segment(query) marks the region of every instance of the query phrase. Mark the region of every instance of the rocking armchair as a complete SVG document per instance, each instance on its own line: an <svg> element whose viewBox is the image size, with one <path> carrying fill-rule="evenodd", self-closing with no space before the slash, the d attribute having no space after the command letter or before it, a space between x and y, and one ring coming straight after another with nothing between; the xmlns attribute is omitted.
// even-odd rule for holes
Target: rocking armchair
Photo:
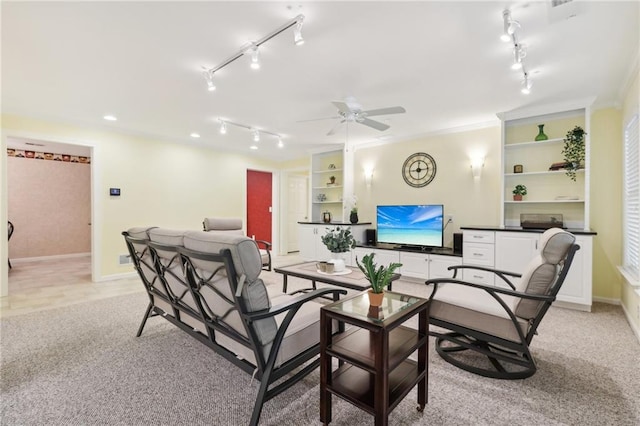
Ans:
<svg viewBox="0 0 640 426"><path fill-rule="evenodd" d="M487 377L503 379L520 379L532 376L537 368L529 347L532 339L542 319L553 302L566 277L578 246L573 235L558 228L553 228L544 232L540 238L538 252L522 274L469 265L462 265L449 267L454 273L453 278L428 279L425 284L434 286L430 299L430 324L451 331L447 332L431 330L429 334L436 337L436 350L445 361L467 371ZM495 273L497 286L489 286L456 279L458 270L473 269ZM512 278L521 278L514 285Z"/></svg>

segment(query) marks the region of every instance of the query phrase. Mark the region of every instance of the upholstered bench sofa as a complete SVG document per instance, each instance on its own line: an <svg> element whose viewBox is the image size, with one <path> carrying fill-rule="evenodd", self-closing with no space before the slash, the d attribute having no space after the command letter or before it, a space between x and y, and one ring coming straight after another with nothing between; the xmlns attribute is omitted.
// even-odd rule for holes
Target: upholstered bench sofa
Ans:
<svg viewBox="0 0 640 426"><path fill-rule="evenodd" d="M258 246L254 240L241 235L231 235L201 231L188 231L151 227L136 227L123 232L128 249L149 297L149 304L136 336L140 337L148 318L161 316L206 345L247 373L254 375L261 382L249 425L258 424L263 404L301 379L319 365L319 311L321 304L314 299L331 294L335 300L347 291L339 289L320 289L302 295L270 294L261 278L262 262Z"/></svg>

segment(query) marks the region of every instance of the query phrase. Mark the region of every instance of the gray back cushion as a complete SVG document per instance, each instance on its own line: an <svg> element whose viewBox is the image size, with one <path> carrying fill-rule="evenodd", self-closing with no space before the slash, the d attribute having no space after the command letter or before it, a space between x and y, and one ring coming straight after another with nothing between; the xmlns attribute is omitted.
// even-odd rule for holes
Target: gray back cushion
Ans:
<svg viewBox="0 0 640 426"><path fill-rule="evenodd" d="M184 305L197 313L197 306L189 289L189 286L177 251L157 249L156 251L161 263L165 268L164 278L171 291L173 297L177 303ZM151 241L157 243L174 247L182 247L184 238L185 231L162 228L154 228L149 232Z"/></svg>
<svg viewBox="0 0 640 426"><path fill-rule="evenodd" d="M549 294L558 276L560 263L564 261L571 246L575 241L575 235L558 228L553 228L544 232L540 239L538 252L528 265L523 274L516 290L530 294L543 295ZM530 319L535 318L544 302L532 300L520 299L516 306L515 315L521 318Z"/></svg>
<svg viewBox="0 0 640 426"><path fill-rule="evenodd" d="M255 241L244 236L202 231L187 231L184 236L184 247L195 251L218 254L223 249L229 248L238 279L244 278L241 296L245 302L247 311L251 312L270 308L271 304L263 281L259 277L262 267L261 259L258 247ZM238 311L227 313L233 306L207 287L202 287L200 291L208 307L214 315L225 315L224 321L242 335L247 336ZM254 322L254 329L262 346L269 344L275 336L277 330L277 326L274 318L268 318ZM228 299L234 300L234 290L226 276L217 274L209 283L213 286ZM193 263L201 277L208 277L221 266L218 262L204 262L192 258Z"/></svg>
<svg viewBox="0 0 640 426"><path fill-rule="evenodd" d="M205 231L224 232L231 233L239 235L244 235L242 228L243 224L242 219L238 218L210 217L212 218L205 218L203 222L204 229Z"/></svg>

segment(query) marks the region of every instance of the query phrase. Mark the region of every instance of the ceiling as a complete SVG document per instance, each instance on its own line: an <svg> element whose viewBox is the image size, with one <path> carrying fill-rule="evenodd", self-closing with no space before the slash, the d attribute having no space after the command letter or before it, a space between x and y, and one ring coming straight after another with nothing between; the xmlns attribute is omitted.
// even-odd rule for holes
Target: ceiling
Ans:
<svg viewBox="0 0 640 426"><path fill-rule="evenodd" d="M520 108L596 96L596 105L610 106L620 102L623 86L638 63L639 2L575 1L552 9L549 2L471 1L281 2L2 2L2 113L16 114L180 143L204 146L277 160L293 159L327 147L340 147L344 143L393 142L453 129L497 123L496 113ZM303 46L294 46L292 28L261 45L262 69L250 70L246 55L216 73L217 91L207 92L202 67L214 68L249 41L259 39L299 14L305 14ZM337 115L331 101L343 100L354 96L365 110L401 105L407 113L375 117L392 127L384 132L352 123L327 136L335 120L299 121ZM531 95L520 94L521 72L511 70L512 46L499 40L503 27L502 12L506 6L521 24L518 37L528 50L524 62L533 82ZM264 135L253 152L251 132L231 125L226 135L219 134L219 117L283 136L284 148L276 148L276 138ZM119 117L117 122L108 122L101 118L108 113ZM193 131L202 135L198 140L189 136Z"/></svg>

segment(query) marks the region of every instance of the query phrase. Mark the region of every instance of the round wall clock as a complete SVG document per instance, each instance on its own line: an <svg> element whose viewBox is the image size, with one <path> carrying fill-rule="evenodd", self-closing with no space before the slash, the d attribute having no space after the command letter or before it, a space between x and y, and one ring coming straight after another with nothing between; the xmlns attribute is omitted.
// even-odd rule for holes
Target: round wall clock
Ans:
<svg viewBox="0 0 640 426"><path fill-rule="evenodd" d="M402 174L405 181L408 185L415 187L423 187L429 184L434 178L436 174L436 161L428 154L419 152L411 155L407 158L402 167Z"/></svg>

